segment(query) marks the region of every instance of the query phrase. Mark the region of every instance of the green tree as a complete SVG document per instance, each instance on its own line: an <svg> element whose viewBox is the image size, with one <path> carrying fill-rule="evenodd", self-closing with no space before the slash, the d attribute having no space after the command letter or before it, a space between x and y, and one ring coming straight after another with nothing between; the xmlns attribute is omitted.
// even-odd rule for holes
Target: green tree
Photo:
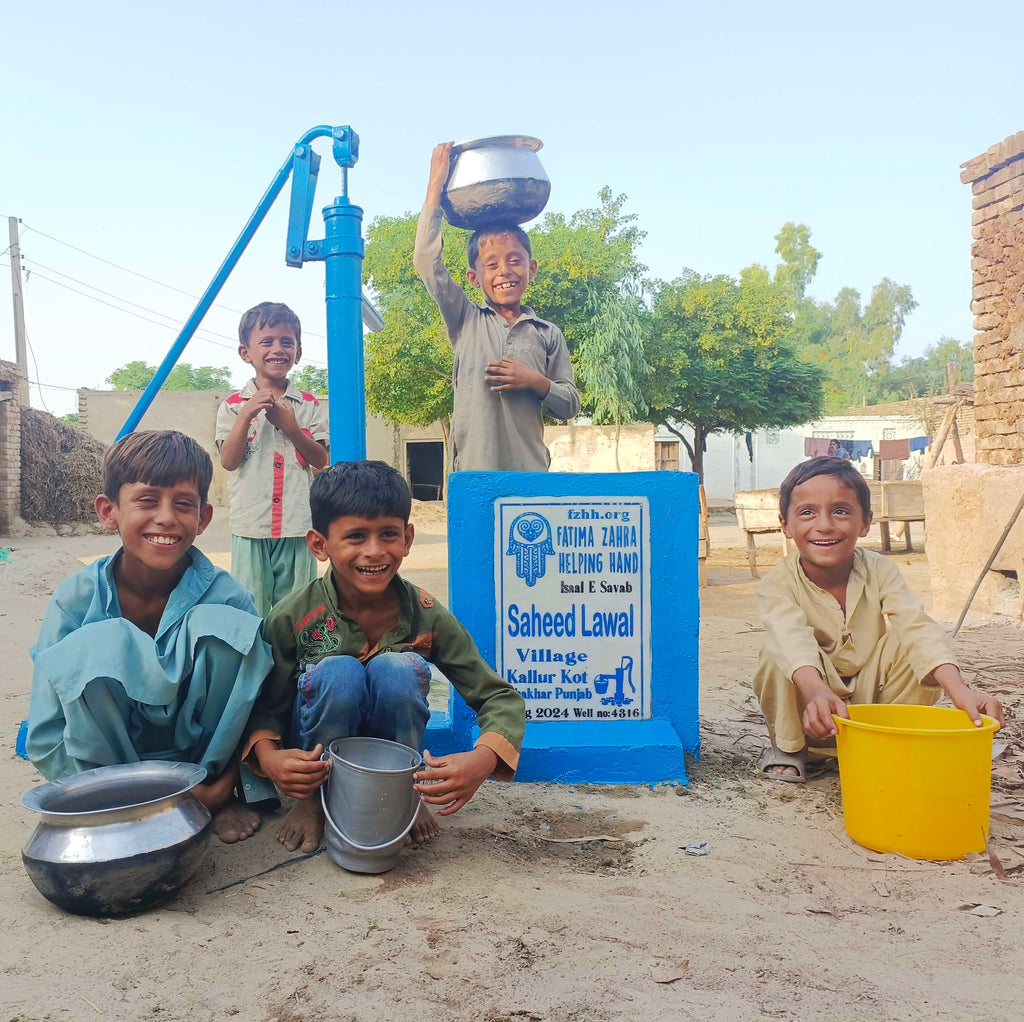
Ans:
<svg viewBox="0 0 1024 1022"><path fill-rule="evenodd" d="M636 225L636 215L623 213L626 195L613 196L611 189L605 186L599 193L600 207L576 211L567 219L560 213L546 213L538 227L530 230L531 246L538 265L538 274L530 286L527 301L539 315L557 324L563 332L571 355L575 358L578 347L591 331L594 312L593 298L603 303L617 299L623 285L636 290L646 267L639 262L637 251L645 235Z"/></svg>
<svg viewBox="0 0 1024 1022"><path fill-rule="evenodd" d="M592 293L588 308L590 315L588 332L577 348L578 381L589 398L595 424L614 423L616 427L615 449L617 470L619 470L618 449L621 424L635 420L646 414L647 406L642 389L650 373L644 354L644 324L647 314L640 296L628 290L603 296Z"/></svg>
<svg viewBox="0 0 1024 1022"><path fill-rule="evenodd" d="M810 244L811 231L805 225L787 222L775 237L776 245L776 252L783 261L777 265L774 275L774 282L788 297L795 312L805 297L807 288L816 273L821 253Z"/></svg>
<svg viewBox="0 0 1024 1022"><path fill-rule="evenodd" d="M886 372L875 377L868 395L869 403L873 404L932 396L947 393L949 384L948 373L952 373L954 382L974 379L973 349L970 344L963 345L955 339L944 336L937 344L927 347L921 356L904 358L899 364L889 366Z"/></svg>
<svg viewBox="0 0 1024 1022"><path fill-rule="evenodd" d="M899 339L907 316L917 305L908 286L896 284L886 277L873 288L871 299L866 306L862 306L860 293L854 288L842 288L828 312L827 331L820 346L820 355L827 364L829 374L826 386L826 410L841 411L856 404L864 404L872 390L888 372L895 345Z"/></svg>
<svg viewBox="0 0 1024 1022"><path fill-rule="evenodd" d="M230 389L232 372L226 367L214 367L208 366L194 367L187 363L178 363L171 370L161 389L170 390L221 390ZM113 371L105 381L116 390L144 390L156 374L157 368L139 360L128 363Z"/></svg>
<svg viewBox="0 0 1024 1022"><path fill-rule="evenodd" d="M776 251L782 260L775 269L774 283L783 290L791 304L793 326L792 339L805 359L824 367L827 373L825 389L827 411L841 411L855 404L876 400L878 394L891 392L893 388L885 382L892 370L892 357L907 317L917 305L909 287L884 278L873 288L870 302L863 308L860 293L854 288L842 288L832 303L816 301L805 293L816 272L821 255L810 243L810 231L806 226L789 222L776 235Z"/></svg>
<svg viewBox="0 0 1024 1022"><path fill-rule="evenodd" d="M703 277L689 270L673 282L660 286L652 310L652 329L644 350L651 370L647 393L652 420L669 428L687 448L693 470L703 479L703 453L707 436L717 432L742 432L765 428L782 428L815 419L822 411L824 369L801 359L791 338L793 327L791 293L776 284L762 266L752 266L743 271L738 281L725 275ZM679 427L690 425L694 438L692 445Z"/></svg>
<svg viewBox="0 0 1024 1022"><path fill-rule="evenodd" d="M326 366L315 366L308 364L304 364L290 375L290 379L300 390L320 396L328 394L328 370Z"/></svg>
<svg viewBox="0 0 1024 1022"><path fill-rule="evenodd" d="M452 352L436 307L413 269L412 259L417 217L409 214L401 217L377 217L368 228L363 270L364 280L375 292L375 302L384 320L383 330L365 336L366 401L368 410L396 423L422 427L440 420L447 441L452 405ZM465 233L445 225L443 232L447 264L456 279L465 280Z"/></svg>

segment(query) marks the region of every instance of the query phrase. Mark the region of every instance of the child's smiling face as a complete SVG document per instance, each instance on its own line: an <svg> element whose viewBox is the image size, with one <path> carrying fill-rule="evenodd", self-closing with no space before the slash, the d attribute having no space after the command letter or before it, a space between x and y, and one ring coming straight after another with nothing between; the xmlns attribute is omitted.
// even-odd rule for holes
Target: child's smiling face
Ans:
<svg viewBox="0 0 1024 1022"><path fill-rule="evenodd" d="M531 257L521 242L510 233L500 233L480 238L477 260L466 276L471 285L482 289L486 300L492 307L517 309L522 303L528 285L537 272L537 263Z"/></svg>
<svg viewBox="0 0 1024 1022"><path fill-rule="evenodd" d="M329 560L333 576L343 607L357 606L381 596L386 592L410 549L414 533L412 525L397 517L383 516L374 518L352 515L331 520L326 537L313 529L307 534L307 542L314 555L321 561Z"/></svg>
<svg viewBox="0 0 1024 1022"><path fill-rule="evenodd" d="M301 346L295 335L295 331L291 325L285 322L280 322L273 326L255 327L251 330L247 345L239 345L239 353L243 361L252 365L258 379L277 382L285 381L294 364L298 363L301 356Z"/></svg>
<svg viewBox="0 0 1024 1022"><path fill-rule="evenodd" d="M138 482L122 484L116 503L104 494L96 498L96 510L101 522L109 529L119 533L123 545L125 565L157 572L168 572L176 569L197 537L205 530L212 517L212 506L201 501L196 483L191 480L182 480L172 486L159 486Z"/></svg>
<svg viewBox="0 0 1024 1022"><path fill-rule="evenodd" d="M855 490L833 475L815 475L793 488L786 518L780 519L786 536L794 541L800 554L801 564L811 580L819 584L822 578L832 579L835 574L851 568L857 540L867 535L872 521L871 513L865 515Z"/></svg>

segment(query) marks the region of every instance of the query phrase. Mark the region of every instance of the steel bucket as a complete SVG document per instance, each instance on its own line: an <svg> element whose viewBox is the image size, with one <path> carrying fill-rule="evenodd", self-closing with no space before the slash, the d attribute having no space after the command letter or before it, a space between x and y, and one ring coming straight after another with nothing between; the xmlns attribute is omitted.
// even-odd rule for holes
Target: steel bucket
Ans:
<svg viewBox="0 0 1024 1022"><path fill-rule="evenodd" d="M333 740L321 757L332 764L328 781L320 790L325 815L328 856L341 867L357 873L383 873L396 865L407 835L415 822L421 802L413 784L413 775L424 765L420 753L410 747L391 741L369 737L348 737Z"/></svg>
<svg viewBox="0 0 1024 1022"><path fill-rule="evenodd" d="M173 897L197 872L210 841L212 815L190 792L206 775L205 767L166 761L146 761L95 768L31 789L20 799L24 807L40 814L40 820L23 847L22 857L26 869L35 886L47 899L68 912L94 916L111 916L144 910Z"/></svg>
<svg viewBox="0 0 1024 1022"><path fill-rule="evenodd" d="M550 182L536 153L542 146L541 140L528 136L507 135L465 141L452 146L450 171L442 192L441 205L447 220L455 227L472 230L498 223L522 224L537 217L543 210L550 195Z"/></svg>

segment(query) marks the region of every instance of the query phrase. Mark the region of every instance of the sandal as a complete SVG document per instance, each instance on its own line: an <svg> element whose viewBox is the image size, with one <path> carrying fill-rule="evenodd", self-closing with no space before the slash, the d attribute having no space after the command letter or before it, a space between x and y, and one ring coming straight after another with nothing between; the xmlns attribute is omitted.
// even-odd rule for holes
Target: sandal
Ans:
<svg viewBox="0 0 1024 1022"><path fill-rule="evenodd" d="M770 780L786 783L802 784L806 782L808 772L805 752L793 753L787 753L773 745L763 751L758 761L758 766L763 776ZM797 770L796 774L781 774L768 771L773 767L781 766L793 767Z"/></svg>

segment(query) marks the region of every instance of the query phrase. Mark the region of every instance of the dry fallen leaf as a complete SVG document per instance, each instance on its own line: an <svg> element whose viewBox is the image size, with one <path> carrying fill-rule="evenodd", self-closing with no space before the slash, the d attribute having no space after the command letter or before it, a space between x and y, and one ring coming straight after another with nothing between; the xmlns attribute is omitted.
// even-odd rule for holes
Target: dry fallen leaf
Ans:
<svg viewBox="0 0 1024 1022"><path fill-rule="evenodd" d="M992 848L988 848L987 851L990 864L994 874L997 878L1003 881L1009 881L1009 878L1003 865L996 853Z"/></svg>
<svg viewBox="0 0 1024 1022"><path fill-rule="evenodd" d="M684 976L689 964L689 960L685 959L672 968L661 972L656 972L652 973L652 979L655 983L664 984L668 984L676 982Z"/></svg>

